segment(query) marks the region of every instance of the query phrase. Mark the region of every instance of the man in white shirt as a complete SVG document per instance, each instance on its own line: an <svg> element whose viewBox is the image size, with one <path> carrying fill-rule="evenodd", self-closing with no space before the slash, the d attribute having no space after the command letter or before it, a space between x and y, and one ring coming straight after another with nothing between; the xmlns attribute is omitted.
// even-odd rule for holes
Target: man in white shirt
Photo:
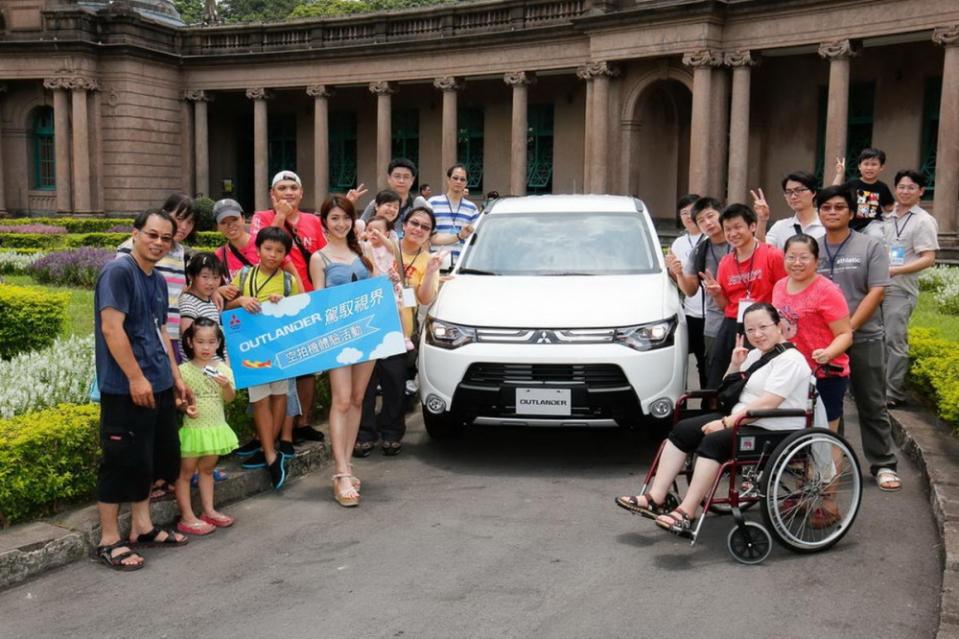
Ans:
<svg viewBox="0 0 959 639"><path fill-rule="evenodd" d="M895 204L892 211L885 214L881 222L884 242L889 253L891 283L886 289L882 310L885 327L887 405L892 409L905 401L904 382L909 364L907 332L909 320L916 304L919 291L918 280L920 271L933 266L939 246L937 220L918 205L923 196L926 180L922 174L911 170L903 170L896 174L894 180Z"/></svg>
<svg viewBox="0 0 959 639"><path fill-rule="evenodd" d="M826 229L820 222L817 210L813 202L818 186L815 176L805 171L796 171L786 176L782 181L783 193L787 204L794 213L791 217L776 221L768 231L765 230L771 212L760 188L759 193L751 192L754 200L754 209L759 219L757 238L784 250L786 240L795 235L802 233L813 237L818 240L825 235Z"/></svg>
<svg viewBox="0 0 959 639"><path fill-rule="evenodd" d="M667 266L673 279L681 278L683 268L688 264L694 249L704 236L691 216L693 205L701 196L694 194L687 194L679 199L677 207L680 218L686 232L674 240L666 257ZM700 388L705 388L706 382L705 337L704 333L705 323L705 303L701 287L697 287L694 294L684 296L684 312L687 322L688 352L696 357Z"/></svg>

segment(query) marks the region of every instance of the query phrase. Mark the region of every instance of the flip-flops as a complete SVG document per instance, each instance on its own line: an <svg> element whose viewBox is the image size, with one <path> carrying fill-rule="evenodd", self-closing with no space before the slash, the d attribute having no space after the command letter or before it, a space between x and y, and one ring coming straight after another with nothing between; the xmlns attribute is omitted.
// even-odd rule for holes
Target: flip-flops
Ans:
<svg viewBox="0 0 959 639"><path fill-rule="evenodd" d="M181 521L176 526L176 530L184 534L198 536L203 536L208 535L216 531L216 525L206 521L201 518L201 520L191 524Z"/></svg>
<svg viewBox="0 0 959 639"><path fill-rule="evenodd" d="M131 543L122 540L113 544L96 547L95 554L97 560L114 570L125 572L130 572L142 569L145 563L144 560L137 564L126 564L122 563L124 559L134 556L141 557L131 549ZM116 555L113 555L113 551L121 547L125 547L129 549Z"/></svg>
<svg viewBox="0 0 959 639"><path fill-rule="evenodd" d="M199 518L204 522L218 528L224 528L232 526L235 522L234 518L229 516L215 517L211 517L204 514Z"/></svg>

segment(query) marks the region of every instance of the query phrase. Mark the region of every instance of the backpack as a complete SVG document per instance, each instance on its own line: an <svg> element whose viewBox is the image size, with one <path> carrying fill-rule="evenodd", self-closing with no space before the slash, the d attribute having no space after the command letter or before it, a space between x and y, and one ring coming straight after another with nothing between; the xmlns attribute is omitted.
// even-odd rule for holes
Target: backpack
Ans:
<svg viewBox="0 0 959 639"><path fill-rule="evenodd" d="M247 279L253 267L247 266L243 266L239 273L239 287L241 295L245 295ZM293 279L291 274L283 270L283 294L285 298L291 294L292 290ZM250 291L252 297L252 288Z"/></svg>

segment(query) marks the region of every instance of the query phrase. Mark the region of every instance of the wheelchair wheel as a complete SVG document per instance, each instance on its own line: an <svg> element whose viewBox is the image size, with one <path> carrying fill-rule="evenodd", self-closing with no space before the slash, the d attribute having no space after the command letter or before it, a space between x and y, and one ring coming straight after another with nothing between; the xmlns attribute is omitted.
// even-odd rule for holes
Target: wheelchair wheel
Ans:
<svg viewBox="0 0 959 639"><path fill-rule="evenodd" d="M795 432L782 441L770 457L764 471L764 488L762 504L762 515L773 536L783 545L794 552L809 553L827 549L839 541L848 531L856 517L861 503L862 481L858 459L845 440L829 430L816 428Z"/></svg>
<svg viewBox="0 0 959 639"><path fill-rule="evenodd" d="M755 522L746 521L743 528L736 524L730 531L727 537L727 547L731 555L738 561L744 564L751 565L759 564L767 558L772 548L772 538L768 530L762 525Z"/></svg>

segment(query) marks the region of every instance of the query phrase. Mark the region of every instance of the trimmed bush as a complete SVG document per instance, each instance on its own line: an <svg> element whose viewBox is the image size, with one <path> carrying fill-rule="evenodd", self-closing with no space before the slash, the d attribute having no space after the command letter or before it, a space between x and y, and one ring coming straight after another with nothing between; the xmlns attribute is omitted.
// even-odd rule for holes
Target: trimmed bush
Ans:
<svg viewBox="0 0 959 639"><path fill-rule="evenodd" d="M27 233L4 233L0 235L0 247L7 249L16 249L27 248L48 250L59 248L64 246L69 235L58 235Z"/></svg>
<svg viewBox="0 0 959 639"><path fill-rule="evenodd" d="M47 292L39 289L9 285L0 285L0 359L6 359L22 352L42 349L52 344L61 331L64 323L69 295L62 293Z"/></svg>
<svg viewBox="0 0 959 639"><path fill-rule="evenodd" d="M55 226L40 224L29 224L27 225L0 225L0 233L26 233L49 234L65 234L69 231L63 226Z"/></svg>
<svg viewBox="0 0 959 639"><path fill-rule="evenodd" d="M195 199L195 224L197 232L210 231L216 231L216 222L213 214L214 200L208 197L203 196Z"/></svg>
<svg viewBox="0 0 959 639"><path fill-rule="evenodd" d="M20 225L41 224L65 227L69 233L80 233L103 232L116 225L121 224L132 226L133 218L108 218L104 217L90 218L62 217L52 218L15 218L2 220L4 225Z"/></svg>
<svg viewBox="0 0 959 639"><path fill-rule="evenodd" d="M88 232L86 233L70 233L63 235L55 235L28 233L6 233L0 234L0 248L20 251L24 249L47 250L87 247L116 248L131 236L126 233ZM222 235L217 232L205 231L196 233L196 237L191 245L195 248L214 248L222 245L224 241Z"/></svg>
<svg viewBox="0 0 959 639"><path fill-rule="evenodd" d="M945 420L955 425L959 425L959 351L956 342L942 338L937 330L924 328L912 328L909 333L911 363L910 372L910 379L920 392L936 402L938 414ZM959 426L954 428L959 435Z"/></svg>
<svg viewBox="0 0 959 639"><path fill-rule="evenodd" d="M83 248L51 253L38 259L30 265L27 271L39 283L61 286L72 286L86 288L92 288L99 272L103 266L115 258L116 253L113 249Z"/></svg>
<svg viewBox="0 0 959 639"><path fill-rule="evenodd" d="M0 421L0 524L5 526L32 517L48 514L60 508L66 503L90 498L94 494L100 450L99 443L99 406L63 404L50 409Z"/></svg>

